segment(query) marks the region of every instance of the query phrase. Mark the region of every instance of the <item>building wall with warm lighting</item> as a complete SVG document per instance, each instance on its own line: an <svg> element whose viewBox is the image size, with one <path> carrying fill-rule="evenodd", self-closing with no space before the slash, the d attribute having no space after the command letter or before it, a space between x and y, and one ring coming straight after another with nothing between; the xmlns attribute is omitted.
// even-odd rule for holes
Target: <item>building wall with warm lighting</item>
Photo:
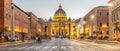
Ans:
<svg viewBox="0 0 120 51"><path fill-rule="evenodd" d="M0 27L8 27L8 31L4 33L10 35L11 33L11 19L13 15L14 15L14 27L15 35L18 35L19 37L19 33L22 32L26 33L27 36L28 34L27 35L28 31L28 14L20 8L14 4L14 9L12 10L12 4L12 0L0 0ZM14 12L14 13L12 16L12 11Z"/></svg>
<svg viewBox="0 0 120 51"><path fill-rule="evenodd" d="M23 32L27 34L28 34L28 14L20 8L19 7L15 5L14 8L14 30L16 34L21 33L19 32Z"/></svg>
<svg viewBox="0 0 120 51"><path fill-rule="evenodd" d="M0 0L0 28L3 27L9 27L10 29L11 25L11 21L10 23L11 19L11 6L12 0Z"/></svg>
<svg viewBox="0 0 120 51"><path fill-rule="evenodd" d="M84 25L85 23L83 19L85 18L81 18L80 23L79 21L79 25L80 31L79 29L80 33L79 31L80 37L84 32Z"/></svg>
<svg viewBox="0 0 120 51"><path fill-rule="evenodd" d="M110 16L109 21L110 19L109 23L110 22L109 26L110 24L110 35L111 39L115 39L120 38L120 32L116 29L120 29L120 0L111 0L107 3L109 4L109 8L110 12L109 10L110 15L108 16Z"/></svg>
<svg viewBox="0 0 120 51"><path fill-rule="evenodd" d="M29 14L30 20L30 28L31 36L35 36L37 32L37 25L38 19L36 15L31 12L27 12L28 16Z"/></svg>
<svg viewBox="0 0 120 51"><path fill-rule="evenodd" d="M55 13L53 18L50 17L49 19L45 19L42 25L42 30L41 28L42 32L42 36L45 36L43 35L48 34L46 35L50 37L55 36L63 37L66 36L72 38L72 39L79 38L79 29L77 21L74 19L69 18L68 20L67 15L65 11L63 10L61 5L59 5L59 7L57 11Z"/></svg>
<svg viewBox="0 0 120 51"><path fill-rule="evenodd" d="M108 20L109 16L109 11L108 6L100 6L96 7L89 12L89 13L85 15L84 20L86 22L85 27L85 33L88 33L90 37L91 36L92 36L94 31L102 31L102 34L99 36L108 36L109 35L108 31L109 33L108 29L109 23L109 18Z"/></svg>
<svg viewBox="0 0 120 51"><path fill-rule="evenodd" d="M40 18L38 18L38 22L37 29L41 36L42 34L43 36L44 31L43 33L44 29L43 27L44 21L44 19Z"/></svg>

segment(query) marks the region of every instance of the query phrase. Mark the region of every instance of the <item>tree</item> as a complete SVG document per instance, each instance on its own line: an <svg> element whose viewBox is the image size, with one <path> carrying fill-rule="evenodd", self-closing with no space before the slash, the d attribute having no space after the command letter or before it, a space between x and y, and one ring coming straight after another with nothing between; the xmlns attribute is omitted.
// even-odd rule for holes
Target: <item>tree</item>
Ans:
<svg viewBox="0 0 120 51"><path fill-rule="evenodd" d="M6 30L7 32L7 28L9 27L3 27L1 28L0 29L0 39L1 37L1 36Z"/></svg>
<svg viewBox="0 0 120 51"><path fill-rule="evenodd" d="M97 36L100 34L102 34L102 31L93 31L93 34Z"/></svg>

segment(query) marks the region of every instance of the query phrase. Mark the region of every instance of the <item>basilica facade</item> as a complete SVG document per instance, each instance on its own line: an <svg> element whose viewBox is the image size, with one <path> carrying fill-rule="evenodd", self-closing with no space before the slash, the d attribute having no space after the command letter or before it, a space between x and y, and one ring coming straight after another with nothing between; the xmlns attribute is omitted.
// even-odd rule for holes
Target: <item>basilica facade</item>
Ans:
<svg viewBox="0 0 120 51"><path fill-rule="evenodd" d="M61 5L60 4L58 9L55 13L53 18L50 17L47 21L47 19L45 19L42 25L42 27L40 31L43 36L46 34L48 34L46 35L50 37L55 36L66 36L72 38L78 38L79 36L79 31L78 24L75 19L71 19L70 16L68 19L66 12L63 10Z"/></svg>

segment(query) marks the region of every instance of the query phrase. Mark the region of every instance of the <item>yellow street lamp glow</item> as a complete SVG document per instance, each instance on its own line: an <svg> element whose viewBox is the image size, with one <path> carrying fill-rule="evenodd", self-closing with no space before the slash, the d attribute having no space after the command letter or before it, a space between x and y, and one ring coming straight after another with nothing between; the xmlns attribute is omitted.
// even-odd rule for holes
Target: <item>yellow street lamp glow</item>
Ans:
<svg viewBox="0 0 120 51"><path fill-rule="evenodd" d="M83 21L83 25L84 24L87 22Z"/></svg>
<svg viewBox="0 0 120 51"><path fill-rule="evenodd" d="M91 15L91 19L95 18L94 17L94 15Z"/></svg>
<svg viewBox="0 0 120 51"><path fill-rule="evenodd" d="M112 3L109 3L108 6L112 6Z"/></svg>
<svg viewBox="0 0 120 51"><path fill-rule="evenodd" d="M78 25L78 27L81 27L81 25Z"/></svg>

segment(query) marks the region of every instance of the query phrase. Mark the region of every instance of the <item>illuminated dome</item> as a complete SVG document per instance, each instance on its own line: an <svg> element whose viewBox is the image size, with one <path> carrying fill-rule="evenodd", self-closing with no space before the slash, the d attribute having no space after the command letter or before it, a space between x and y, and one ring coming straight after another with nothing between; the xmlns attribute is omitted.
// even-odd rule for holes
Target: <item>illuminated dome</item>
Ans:
<svg viewBox="0 0 120 51"><path fill-rule="evenodd" d="M61 20L62 21L66 21L67 20L67 16L64 10L63 10L61 5L59 5L59 9L55 12L54 17L55 22L56 21Z"/></svg>

